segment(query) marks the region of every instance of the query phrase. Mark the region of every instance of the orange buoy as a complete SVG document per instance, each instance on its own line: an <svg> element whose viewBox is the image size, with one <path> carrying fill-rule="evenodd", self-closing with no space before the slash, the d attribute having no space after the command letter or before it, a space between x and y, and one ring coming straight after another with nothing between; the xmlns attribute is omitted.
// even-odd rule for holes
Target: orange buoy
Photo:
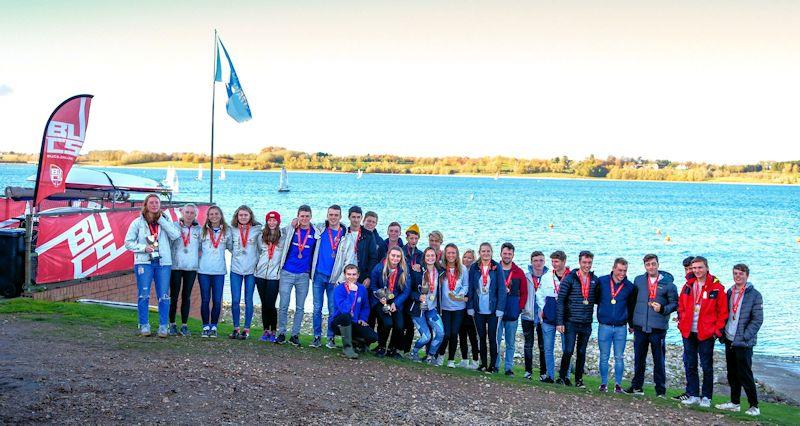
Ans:
<svg viewBox="0 0 800 426"><path fill-rule="evenodd" d="M554 224L552 223L550 223L549 226L550 229L553 229L554 228ZM798 239L799 241L800 243L800 239Z"/></svg>
<svg viewBox="0 0 800 426"><path fill-rule="evenodd" d="M665 240L665 242L669 242L671 241L671 237L668 235L666 235Z"/></svg>
<svg viewBox="0 0 800 426"><path fill-rule="evenodd" d="M800 242L800 238L799 236L796 240L799 244Z"/></svg>

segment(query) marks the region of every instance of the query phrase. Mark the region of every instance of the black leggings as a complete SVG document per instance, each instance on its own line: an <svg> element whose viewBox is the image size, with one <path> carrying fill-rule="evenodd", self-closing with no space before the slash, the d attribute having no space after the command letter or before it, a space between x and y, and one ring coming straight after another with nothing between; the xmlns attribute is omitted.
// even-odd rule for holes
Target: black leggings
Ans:
<svg viewBox="0 0 800 426"><path fill-rule="evenodd" d="M390 313L383 312L381 304L376 304L375 309L377 315L379 343L379 348L385 348L391 330L392 334L389 345L389 349L398 350L402 350L404 322L404 315L402 311L397 311Z"/></svg>
<svg viewBox="0 0 800 426"><path fill-rule="evenodd" d="M277 327L277 315L276 302L279 292L279 280L269 280L256 277L255 279L258 292L261 303L262 323L265 331L271 331L275 332Z"/></svg>
<svg viewBox="0 0 800 426"><path fill-rule="evenodd" d="M170 296L169 319L170 323L175 323L176 314L179 296L181 301L181 318L182 324L187 324L189 316L191 301L190 301L192 289L197 276L197 271L172 270L170 278Z"/></svg>
<svg viewBox="0 0 800 426"><path fill-rule="evenodd" d="M404 327L402 343L402 348L401 348L403 352L410 352L413 342L415 335L415 328L411 313L408 311L404 311Z"/></svg>
<svg viewBox="0 0 800 426"><path fill-rule="evenodd" d="M448 356L448 361L453 361L454 359L457 347L460 329L466 310L450 311L442 309L441 316L443 322L444 334L444 340L443 340L439 350L439 355L444 355L447 350Z"/></svg>
<svg viewBox="0 0 800 426"><path fill-rule="evenodd" d="M334 331L335 335L341 335L340 326L346 326L350 325L352 330L352 337L355 341L359 339L363 341L364 345L368 346L375 342L378 338L377 333L367 326L362 325L352 322L352 316L348 313L343 313L333 318L331 325Z"/></svg>
<svg viewBox="0 0 800 426"><path fill-rule="evenodd" d="M474 317L468 315L464 315L459 332L459 342L461 351L462 359L467 361L469 352L468 350L467 339L468 339L472 349L472 361L478 361L479 357L479 349L477 337L477 332Z"/></svg>

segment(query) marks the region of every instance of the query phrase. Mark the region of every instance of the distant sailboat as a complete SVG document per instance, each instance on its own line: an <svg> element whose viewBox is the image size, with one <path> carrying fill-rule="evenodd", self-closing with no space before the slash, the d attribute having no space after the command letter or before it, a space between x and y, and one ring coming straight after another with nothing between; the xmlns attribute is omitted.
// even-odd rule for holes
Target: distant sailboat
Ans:
<svg viewBox="0 0 800 426"><path fill-rule="evenodd" d="M224 166L221 166L220 176L219 179L221 180L225 180L226 178L226 176Z"/></svg>
<svg viewBox="0 0 800 426"><path fill-rule="evenodd" d="M196 180L198 181L202 181L203 179L203 173L202 164L198 164L198 168Z"/></svg>
<svg viewBox="0 0 800 426"><path fill-rule="evenodd" d="M357 174L357 179L361 179L363 175L363 171L360 169L358 169Z"/></svg>
<svg viewBox="0 0 800 426"><path fill-rule="evenodd" d="M166 171L166 175L165 179L161 182L164 186L170 188L174 194L178 192L178 179L176 171L171 165Z"/></svg>
<svg viewBox="0 0 800 426"><path fill-rule="evenodd" d="M173 194L177 194L179 191L179 180L177 174L175 174L174 179L171 186Z"/></svg>
<svg viewBox="0 0 800 426"><path fill-rule="evenodd" d="M500 174L501 173L497 172L494 178L494 180L498 180L500 176Z"/></svg>
<svg viewBox="0 0 800 426"><path fill-rule="evenodd" d="M280 180L279 185L278 192L289 192L288 179L288 175L286 170L284 166L281 169L280 176Z"/></svg>

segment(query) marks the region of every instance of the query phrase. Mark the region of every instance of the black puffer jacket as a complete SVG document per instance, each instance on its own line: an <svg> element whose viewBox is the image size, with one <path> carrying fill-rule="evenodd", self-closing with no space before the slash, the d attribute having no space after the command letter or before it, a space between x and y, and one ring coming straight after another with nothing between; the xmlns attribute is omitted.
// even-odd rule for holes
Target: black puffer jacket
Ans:
<svg viewBox="0 0 800 426"><path fill-rule="evenodd" d="M584 297L582 293L580 280L577 274L579 270L577 269L570 272L561 282L558 295L556 318L556 326L564 325L568 322L579 324L591 324L593 320L594 310L594 305L598 303L599 297L599 281L593 272L590 272L590 282L588 296L588 304L584 304Z"/></svg>

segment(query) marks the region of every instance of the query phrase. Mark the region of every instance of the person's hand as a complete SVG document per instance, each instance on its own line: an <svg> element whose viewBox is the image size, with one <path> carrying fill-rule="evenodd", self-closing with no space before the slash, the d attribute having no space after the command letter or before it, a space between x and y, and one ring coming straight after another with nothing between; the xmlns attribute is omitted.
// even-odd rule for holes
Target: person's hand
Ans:
<svg viewBox="0 0 800 426"><path fill-rule="evenodd" d="M628 333L631 334L634 332L634 329L631 327L628 328Z"/></svg>
<svg viewBox="0 0 800 426"><path fill-rule="evenodd" d="M469 316L474 316L474 309L468 309L467 312Z"/></svg>
<svg viewBox="0 0 800 426"><path fill-rule="evenodd" d="M291 222L291 226L294 228L297 228L298 226L299 221L298 218L293 218Z"/></svg>
<svg viewBox="0 0 800 426"><path fill-rule="evenodd" d="M362 285L363 284L365 288L369 288L370 286L370 280L371 279L367 278L363 281Z"/></svg>
<svg viewBox="0 0 800 426"><path fill-rule="evenodd" d="M395 304L393 302L390 306L390 312L395 313L397 309Z"/></svg>
<svg viewBox="0 0 800 426"><path fill-rule="evenodd" d="M153 247L148 245L148 246L145 247L145 251L146 253L150 253L154 252L154 248Z"/></svg>
<svg viewBox="0 0 800 426"><path fill-rule="evenodd" d="M420 295L420 299L419 297L420 302L424 302L426 297L425 295Z"/></svg>
<svg viewBox="0 0 800 426"><path fill-rule="evenodd" d="M559 333L564 334L565 332L565 326L561 325L560 325L556 327L556 329Z"/></svg>
<svg viewBox="0 0 800 426"><path fill-rule="evenodd" d="M540 321L543 321L543 311L540 310L538 314Z"/></svg>
<svg viewBox="0 0 800 426"><path fill-rule="evenodd" d="M510 293L510 288L506 287L506 290L507 294Z"/></svg>
<svg viewBox="0 0 800 426"><path fill-rule="evenodd" d="M418 264L414 264L411 269L415 271L416 272L421 272L421 266Z"/></svg>
<svg viewBox="0 0 800 426"><path fill-rule="evenodd" d="M387 301L387 299L385 298L381 298L380 301L381 304L386 305Z"/></svg>
<svg viewBox="0 0 800 426"><path fill-rule="evenodd" d="M448 296L451 300L456 301L457 299L457 298L453 292L452 291L448 293Z"/></svg>
<svg viewBox="0 0 800 426"><path fill-rule="evenodd" d="M358 325L364 326L368 326L368 323L366 321L360 320L358 321Z"/></svg>
<svg viewBox="0 0 800 426"><path fill-rule="evenodd" d="M678 316L674 316L672 319L673 322L679 322L679 320Z"/></svg>
<svg viewBox="0 0 800 426"><path fill-rule="evenodd" d="M651 302L650 305L656 312L660 312L661 306L662 305L657 302Z"/></svg>

